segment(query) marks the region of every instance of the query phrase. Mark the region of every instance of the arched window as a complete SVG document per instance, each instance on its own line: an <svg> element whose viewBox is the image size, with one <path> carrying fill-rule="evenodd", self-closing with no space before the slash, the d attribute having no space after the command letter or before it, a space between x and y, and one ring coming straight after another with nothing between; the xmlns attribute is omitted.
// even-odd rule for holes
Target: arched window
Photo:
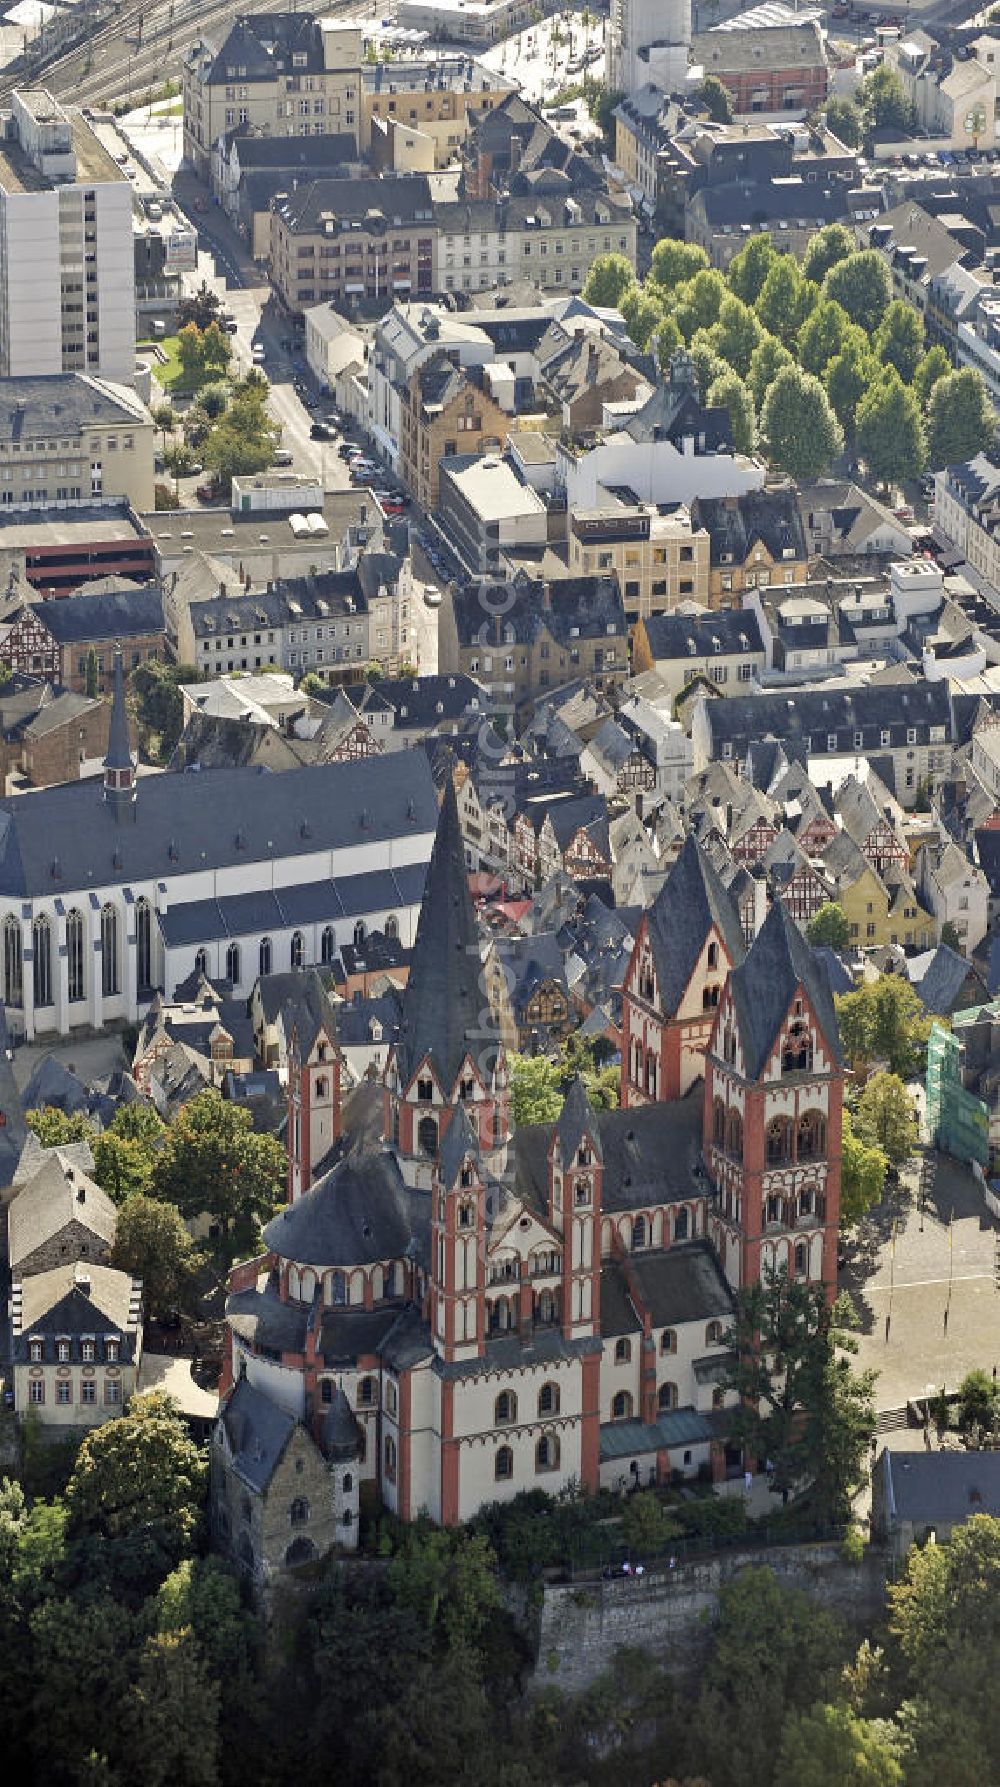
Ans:
<svg viewBox="0 0 1000 1787"><path fill-rule="evenodd" d="M631 1244L633 1252L643 1248L647 1245L647 1227L645 1215L639 1215L632 1221Z"/></svg>
<svg viewBox="0 0 1000 1787"><path fill-rule="evenodd" d="M197 975L207 977L208 975L208 958L207 951L203 948L199 948L195 954L194 970Z"/></svg>
<svg viewBox="0 0 1000 1787"><path fill-rule="evenodd" d="M631 1359L631 1341L626 1337L621 1337L617 1339L615 1347L615 1363L628 1363Z"/></svg>
<svg viewBox="0 0 1000 1787"><path fill-rule="evenodd" d="M813 1064L813 1046L811 1034L804 1020L798 1019L790 1025L782 1052L782 1072L809 1071Z"/></svg>
<svg viewBox="0 0 1000 1787"><path fill-rule="evenodd" d="M707 954L707 967L714 970L718 965L718 944L714 941L709 944Z"/></svg>
<svg viewBox="0 0 1000 1787"><path fill-rule="evenodd" d="M767 1164L771 1166L790 1163L792 1158L792 1128L791 1119L787 1117L776 1117L768 1126L766 1138L766 1154Z"/></svg>
<svg viewBox="0 0 1000 1787"><path fill-rule="evenodd" d="M315 1085L315 1094L317 1099L324 1100L328 1097L329 1091L329 1083L325 1075L317 1078Z"/></svg>
<svg viewBox="0 0 1000 1787"><path fill-rule="evenodd" d="M418 1126L418 1143L420 1151L426 1156L433 1156L437 1153L438 1143L438 1127L436 1119L430 1116L424 1116Z"/></svg>
<svg viewBox="0 0 1000 1787"><path fill-rule="evenodd" d="M822 1113L816 1109L805 1113L799 1119L797 1130L797 1156L800 1161L809 1161L822 1158L826 1151L826 1122Z"/></svg>
<svg viewBox="0 0 1000 1787"><path fill-rule="evenodd" d="M290 961L292 969L298 969L302 967L304 962L304 936L299 930L292 934L290 950Z"/></svg>
<svg viewBox="0 0 1000 1787"><path fill-rule="evenodd" d="M398 918L394 913L387 916L385 923L384 932L387 939L395 941L399 939L399 922Z"/></svg>
<svg viewBox="0 0 1000 1787"><path fill-rule="evenodd" d="M743 1147L743 1124L741 1115L736 1109L730 1109L727 1119L726 1151L732 1156L738 1158L742 1157Z"/></svg>
<svg viewBox="0 0 1000 1787"><path fill-rule="evenodd" d="M675 1212L673 1236L675 1242L682 1242L688 1240L689 1230L689 1213L686 1207Z"/></svg>
<svg viewBox="0 0 1000 1787"><path fill-rule="evenodd" d="M560 1406L560 1390L557 1384L549 1382L542 1385L538 1394L538 1415L544 1415L558 1414Z"/></svg>
<svg viewBox="0 0 1000 1787"><path fill-rule="evenodd" d="M623 1390L616 1393L612 1401L612 1420L618 1420L631 1419L633 1411L633 1399L630 1392Z"/></svg>
<svg viewBox="0 0 1000 1787"><path fill-rule="evenodd" d="M228 945L226 955L226 977L235 988L241 981L241 954L239 945L234 941Z"/></svg>
<svg viewBox="0 0 1000 1787"><path fill-rule="evenodd" d="M559 1465L560 1455L559 1441L556 1435L546 1434L540 1437L536 1445L536 1472L540 1473L557 1469Z"/></svg>
<svg viewBox="0 0 1000 1787"><path fill-rule="evenodd" d="M33 963L33 982L34 1002L36 1006L49 1006L52 1002L52 972L51 927L48 917L43 914L34 920L32 928Z"/></svg>
<svg viewBox="0 0 1000 1787"><path fill-rule="evenodd" d="M300 1526L308 1523L310 1516L310 1508L308 1500L303 1497L297 1497L291 1503L289 1511L290 1525L295 1526Z"/></svg>
<svg viewBox="0 0 1000 1787"><path fill-rule="evenodd" d="M675 1409L678 1405L678 1391L675 1383L667 1381L660 1385L657 1398L659 1411L664 1412Z"/></svg>
<svg viewBox="0 0 1000 1787"><path fill-rule="evenodd" d="M672 1354L676 1353L677 1347L677 1338L676 1331L670 1328L666 1328L661 1337L661 1352L668 1354Z"/></svg>
<svg viewBox="0 0 1000 1787"><path fill-rule="evenodd" d="M284 1560L286 1567L293 1567L313 1561L316 1556L316 1548L312 1540L304 1536L299 1536L287 1547Z"/></svg>
<svg viewBox="0 0 1000 1787"><path fill-rule="evenodd" d="M517 1398L511 1391L503 1391L496 1397L494 1411L494 1421L496 1425L511 1424L517 1420Z"/></svg>
<svg viewBox="0 0 1000 1787"><path fill-rule="evenodd" d="M707 1345L716 1345L722 1342L723 1332L721 1321L713 1320L706 1325L705 1340Z"/></svg>
<svg viewBox="0 0 1000 1787"><path fill-rule="evenodd" d="M3 921L3 986L5 1002L12 1007L21 1007L23 1000L23 972L21 926L14 914L8 914Z"/></svg>
<svg viewBox="0 0 1000 1787"><path fill-rule="evenodd" d="M82 914L74 908L67 916L66 927L68 985L68 998L71 1003L79 1003L85 999L84 961L84 923Z"/></svg>
<svg viewBox="0 0 1000 1787"><path fill-rule="evenodd" d="M724 1103L719 1097L713 1101L713 1140L718 1147L723 1147L725 1142L726 1114Z"/></svg>
<svg viewBox="0 0 1000 1787"><path fill-rule="evenodd" d="M801 1242L795 1245L794 1256L794 1271L796 1276L805 1276L807 1272L807 1249L805 1243Z"/></svg>
<svg viewBox="0 0 1000 1787"><path fill-rule="evenodd" d="M334 1270L327 1276L327 1300L329 1304L336 1306L342 1306L346 1304L346 1281L345 1274L339 1270Z"/></svg>
<svg viewBox="0 0 1000 1787"><path fill-rule="evenodd" d="M136 962L137 984L140 989L147 990L153 985L152 964L152 917L149 901L144 897L140 897L136 903L135 917L136 927Z"/></svg>
<svg viewBox="0 0 1000 1787"><path fill-rule="evenodd" d="M391 1482L395 1482L396 1475L397 1457L395 1439L390 1435L386 1435L384 1445L384 1469L387 1480Z"/></svg>
<svg viewBox="0 0 1000 1787"><path fill-rule="evenodd" d="M259 951L259 973L263 976L270 975L272 971L272 943L270 937L265 936L260 942Z"/></svg>
<svg viewBox="0 0 1000 1787"><path fill-rule="evenodd" d="M362 948L365 942L367 933L364 921L359 920L355 923L353 937L354 944L356 948Z"/></svg>
<svg viewBox="0 0 1000 1787"><path fill-rule="evenodd" d="M108 903L103 906L101 913L102 985L102 994L106 997L117 995L120 990L118 932L118 920L116 910Z"/></svg>
<svg viewBox="0 0 1000 1787"><path fill-rule="evenodd" d="M536 1300L536 1321L543 1325L550 1325L558 1320L558 1306L555 1294L550 1289L543 1289Z"/></svg>
<svg viewBox="0 0 1000 1787"><path fill-rule="evenodd" d="M509 1446L501 1446L495 1456L495 1480L509 1480L513 1475L513 1452Z"/></svg>
<svg viewBox="0 0 1000 1787"><path fill-rule="evenodd" d="M720 994L720 987L716 984L703 988L703 1011L710 1011L715 1010L718 1006Z"/></svg>

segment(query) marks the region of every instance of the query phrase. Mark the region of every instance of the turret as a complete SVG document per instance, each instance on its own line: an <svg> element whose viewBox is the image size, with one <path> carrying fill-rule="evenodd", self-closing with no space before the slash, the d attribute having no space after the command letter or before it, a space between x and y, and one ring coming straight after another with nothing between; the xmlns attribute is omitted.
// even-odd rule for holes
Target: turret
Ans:
<svg viewBox="0 0 1000 1787"><path fill-rule="evenodd" d="M111 807L117 821L134 820L136 797L136 764L131 752L124 684L123 657L120 645L116 645L114 652L112 702L107 753L104 760L104 799Z"/></svg>

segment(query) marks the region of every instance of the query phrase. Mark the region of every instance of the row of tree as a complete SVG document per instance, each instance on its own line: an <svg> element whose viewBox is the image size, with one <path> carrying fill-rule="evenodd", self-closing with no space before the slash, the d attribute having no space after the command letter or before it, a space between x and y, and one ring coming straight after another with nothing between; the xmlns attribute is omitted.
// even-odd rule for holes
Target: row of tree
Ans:
<svg viewBox="0 0 1000 1787"><path fill-rule="evenodd" d="M925 345L923 318L911 305L893 297L887 264L875 250L858 250L848 229L836 223L816 233L800 266L793 255L779 253L766 233L753 235L724 273L710 267L701 247L667 238L654 248L649 276L639 285L631 262L622 254L601 254L593 263L583 295L597 305L619 307L635 345L655 352L662 368L681 346L692 354L705 402L728 410L738 451L763 451L774 469L799 479L820 477L847 447L880 483L895 483L973 456L995 439L996 418L982 377L972 369L953 370L942 347Z"/></svg>
<svg viewBox="0 0 1000 1787"><path fill-rule="evenodd" d="M164 464L175 478L187 475L198 460L215 476L221 496L228 497L233 477L262 471L272 464L281 433L267 410L270 386L264 374L255 368L231 386L219 381L204 385L181 421L170 404L159 405L153 412L153 420L164 435ZM180 340L196 329L192 323L181 333ZM180 426L182 438L167 440ZM228 348L228 338L212 325Z"/></svg>

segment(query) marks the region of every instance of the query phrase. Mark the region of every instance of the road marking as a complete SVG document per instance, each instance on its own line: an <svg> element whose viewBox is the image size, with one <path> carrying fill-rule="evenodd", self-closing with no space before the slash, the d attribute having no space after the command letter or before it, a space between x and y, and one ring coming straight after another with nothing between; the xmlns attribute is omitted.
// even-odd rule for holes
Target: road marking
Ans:
<svg viewBox="0 0 1000 1787"><path fill-rule="evenodd" d="M859 1294L866 1294L870 1292L888 1292L893 1289L897 1292L914 1288L922 1288L982 1280L992 1280L993 1275L990 1271L970 1274L956 1274L950 1280L947 1276L918 1281L895 1280L895 1286L885 1283L864 1285Z"/></svg>

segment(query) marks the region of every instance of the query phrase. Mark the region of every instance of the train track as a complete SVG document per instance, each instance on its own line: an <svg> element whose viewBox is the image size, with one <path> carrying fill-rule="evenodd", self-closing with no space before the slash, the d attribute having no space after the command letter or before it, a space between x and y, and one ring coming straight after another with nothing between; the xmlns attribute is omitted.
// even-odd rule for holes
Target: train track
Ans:
<svg viewBox="0 0 1000 1787"><path fill-rule="evenodd" d="M164 0L152 7L140 0L126 0L114 17L97 26L84 42L50 59L34 59L0 81L0 99L8 98L15 86L43 84L57 97L79 105L109 105L143 95L179 75L183 54L202 36L230 23L241 9L237 0L220 0L220 4L205 4L203 0ZM323 13L363 17L373 10L371 0L328 0ZM254 12L278 12L288 10L289 0L254 0Z"/></svg>

